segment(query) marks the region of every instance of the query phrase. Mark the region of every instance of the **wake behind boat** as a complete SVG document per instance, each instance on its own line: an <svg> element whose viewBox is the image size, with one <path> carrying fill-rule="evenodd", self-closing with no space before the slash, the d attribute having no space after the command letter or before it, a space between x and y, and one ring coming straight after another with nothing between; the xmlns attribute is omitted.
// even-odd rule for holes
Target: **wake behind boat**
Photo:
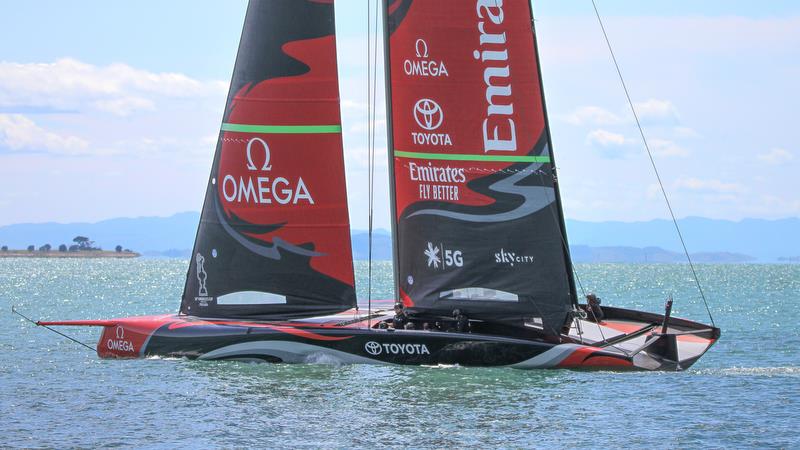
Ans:
<svg viewBox="0 0 800 450"><path fill-rule="evenodd" d="M96 352L105 359L159 356L300 363L318 361L420 365L509 366L519 368L576 368L626 370L681 370L690 367L720 336L718 328L671 317L671 299L663 315L601 306L595 297L580 305L570 257L545 106L529 1L396 0L383 2L395 286L398 298L379 311L357 309L350 239L342 141L333 0L252 0L249 4L179 314L94 321L39 322L45 326L72 325L104 327Z"/></svg>

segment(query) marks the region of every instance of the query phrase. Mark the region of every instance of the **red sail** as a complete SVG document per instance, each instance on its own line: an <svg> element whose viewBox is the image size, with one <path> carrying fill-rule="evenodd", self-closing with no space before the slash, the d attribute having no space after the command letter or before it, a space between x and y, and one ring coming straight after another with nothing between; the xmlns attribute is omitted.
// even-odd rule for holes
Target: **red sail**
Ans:
<svg viewBox="0 0 800 450"><path fill-rule="evenodd" d="M288 0L265 0L249 4L231 88L184 295L182 312L195 315L221 317L260 317L295 316L335 312L355 305L354 283L344 169L332 1Z"/></svg>
<svg viewBox="0 0 800 450"><path fill-rule="evenodd" d="M522 316L543 319L550 333L565 320L570 304L570 278L542 92L528 0L451 0L429 1L398 0L388 4L389 58L394 175L398 247L399 285L413 311L446 313L457 307L477 317L508 319Z"/></svg>

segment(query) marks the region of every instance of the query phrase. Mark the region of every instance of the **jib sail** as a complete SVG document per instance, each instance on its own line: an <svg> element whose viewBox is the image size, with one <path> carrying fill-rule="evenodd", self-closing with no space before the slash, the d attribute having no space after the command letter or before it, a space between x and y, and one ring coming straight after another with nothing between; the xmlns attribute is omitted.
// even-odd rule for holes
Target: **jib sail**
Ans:
<svg viewBox="0 0 800 450"><path fill-rule="evenodd" d="M411 313L449 315L457 308L472 318L512 322L541 328L546 333L556 334L567 320L575 295L547 124L529 0L397 0L385 2L387 17L390 114L399 289L401 297Z"/></svg>
<svg viewBox="0 0 800 450"><path fill-rule="evenodd" d="M249 2L226 107L182 300L181 313L205 317L274 318L334 313L356 306L343 157L336 58L333 0L263 0Z"/></svg>

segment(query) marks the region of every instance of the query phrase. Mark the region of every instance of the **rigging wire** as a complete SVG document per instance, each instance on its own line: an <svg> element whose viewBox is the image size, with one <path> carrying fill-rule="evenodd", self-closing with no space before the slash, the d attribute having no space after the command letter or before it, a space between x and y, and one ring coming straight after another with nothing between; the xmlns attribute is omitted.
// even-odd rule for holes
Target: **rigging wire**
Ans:
<svg viewBox="0 0 800 450"><path fill-rule="evenodd" d="M92 352L96 352L96 349L64 333L60 332L49 326L40 323L31 319L25 315L16 310L16 307L12 305L12 313L18 315L27 321L37 326L41 326L78 344L88 349Z"/></svg>
<svg viewBox="0 0 800 450"><path fill-rule="evenodd" d="M715 325L708 303L686 245L678 223L662 181L638 115L636 111L616 57L609 38L602 20L595 0L591 0L597 18L617 72L619 78L646 150L652 167L679 238L694 279L696 285L704 304L713 327Z"/></svg>
<svg viewBox="0 0 800 450"><path fill-rule="evenodd" d="M370 146L371 138L371 129L369 125L369 121L371 116L371 94L370 83L371 65L370 42L371 18L371 0L367 0L366 33L366 45L367 81L366 85L367 101L367 141L368 161L369 159ZM367 281L368 287L367 291L368 299L368 327L371 328L371 293L372 289L371 282L371 265L372 243L371 227L368 227L368 277ZM368 190L371 183L371 173L368 169ZM369 198L368 203L371 204L371 194L368 194ZM370 210L368 222L371 222L371 212Z"/></svg>
<svg viewBox="0 0 800 450"><path fill-rule="evenodd" d="M372 0L367 0L367 122L368 176L368 279L368 327L371 328L372 304L373 223L375 166L375 134L377 75L378 17L378 0L375 0L373 36L372 46L370 46L370 36L372 15L371 8Z"/></svg>

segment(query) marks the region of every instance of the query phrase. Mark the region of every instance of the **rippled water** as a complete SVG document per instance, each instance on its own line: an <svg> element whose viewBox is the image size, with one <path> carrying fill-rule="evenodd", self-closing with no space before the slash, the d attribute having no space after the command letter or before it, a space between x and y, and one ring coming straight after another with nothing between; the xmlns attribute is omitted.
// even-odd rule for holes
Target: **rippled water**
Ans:
<svg viewBox="0 0 800 450"><path fill-rule="evenodd" d="M178 447L371 447L375 446L460 447L470 446L567 448L630 447L797 447L800 416L800 334L796 323L800 317L800 265L703 265L698 267L718 325L723 329L722 340L689 371L682 373L613 373L500 369L260 364L174 360L104 361L81 347L41 328L33 327L10 313L11 305L38 319L102 318L176 311L187 265L181 260L0 260L0 447L57 447L134 446L143 448ZM685 266L596 264L578 266L584 288L597 292L609 304L660 311L665 295L675 295L675 315L706 321L705 311ZM381 262L375 270L374 297L389 297L390 265ZM99 330L70 328L70 334L94 346ZM360 296L364 294L365 269L358 265Z"/></svg>

